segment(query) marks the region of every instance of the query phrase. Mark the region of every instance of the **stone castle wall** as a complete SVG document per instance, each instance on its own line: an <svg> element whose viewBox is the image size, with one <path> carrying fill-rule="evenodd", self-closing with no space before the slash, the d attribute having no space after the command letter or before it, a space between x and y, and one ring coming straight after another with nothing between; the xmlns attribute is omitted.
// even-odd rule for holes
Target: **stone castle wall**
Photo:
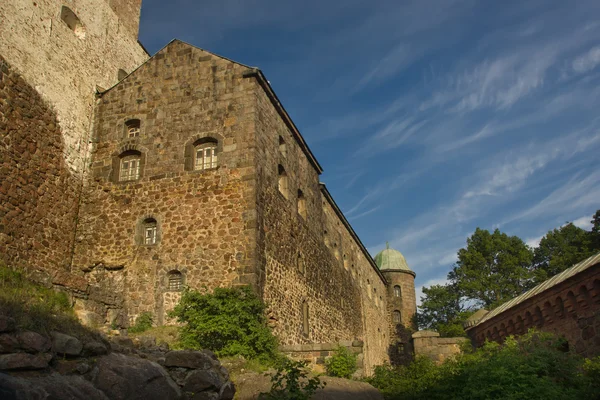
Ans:
<svg viewBox="0 0 600 400"><path fill-rule="evenodd" d="M296 345L314 343L333 343L358 339L365 341L365 366L367 370L387 359L387 349L384 281L367 259L322 192L317 170L274 104L274 100L257 82L256 89L257 213L258 237L257 265L259 282L274 331L282 339L284 345ZM278 189L279 166L284 167L287 177L287 197ZM298 211L299 190L305 201L304 215ZM368 290L374 290L369 296Z"/></svg>
<svg viewBox="0 0 600 400"><path fill-rule="evenodd" d="M53 109L20 74L0 56L0 259L7 265L47 270L54 276L60 271L67 271L71 258L81 180L72 175L63 158L64 145L62 132Z"/></svg>
<svg viewBox="0 0 600 400"><path fill-rule="evenodd" d="M469 342L469 338L463 337L441 338L439 332L423 330L416 332L412 335L414 351L415 356L425 356L440 364L447 359L461 353L461 346Z"/></svg>
<svg viewBox="0 0 600 400"><path fill-rule="evenodd" d="M149 57L137 42L137 31L140 1L110 0L110 4L104 0L76 0L65 2L53 0L11 0L0 2L0 52L11 65L55 110L63 137L63 155L69 168L77 175L83 171L87 152L96 86L107 88L117 83L119 68L129 73ZM66 6L74 12L84 27L75 32L61 19L61 6Z"/></svg>
<svg viewBox="0 0 600 400"><path fill-rule="evenodd" d="M184 284L194 288L228 286L243 283L243 275L253 264L255 228L252 210L255 202L252 180L254 168L252 128L253 122L247 104L251 99L250 82L241 76L245 68L180 42L173 42L118 85L107 92L98 100L90 176L86 183L82 204L73 269L89 277L98 267L120 272L123 276L123 289L130 323L140 312L151 311L159 324L165 322L165 313L179 300L179 292L168 290L168 272L176 270L183 274ZM219 140L218 168L199 171L186 170L186 149L196 138L211 137ZM118 156L128 149L140 150L144 160L139 181L117 182ZM152 217L158 222L158 242L153 245L144 245L139 228L143 220ZM140 119L140 137L126 138L125 122L131 118Z"/></svg>

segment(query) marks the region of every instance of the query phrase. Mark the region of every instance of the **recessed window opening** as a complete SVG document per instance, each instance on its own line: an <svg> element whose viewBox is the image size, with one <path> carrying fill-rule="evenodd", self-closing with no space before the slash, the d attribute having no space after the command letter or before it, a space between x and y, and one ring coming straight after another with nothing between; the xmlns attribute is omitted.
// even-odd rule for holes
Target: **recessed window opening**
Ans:
<svg viewBox="0 0 600 400"><path fill-rule="evenodd" d="M144 220L143 224L144 244L148 245L152 245L156 244L157 240L157 221L153 218L148 218Z"/></svg>
<svg viewBox="0 0 600 400"><path fill-rule="evenodd" d="M287 199L288 199L288 177L284 168L282 165L278 165L278 188L281 194Z"/></svg>
<svg viewBox="0 0 600 400"><path fill-rule="evenodd" d="M401 297L401 287L399 285L395 285L394 288L394 296L397 297Z"/></svg>
<svg viewBox="0 0 600 400"><path fill-rule="evenodd" d="M182 290L183 286L183 276L181 272L177 270L173 270L168 273L168 289L171 291L178 291Z"/></svg>
<svg viewBox="0 0 600 400"><path fill-rule="evenodd" d="M297 210L301 217L305 219L307 218L306 204L306 200L302 191L302 190L299 189L297 195Z"/></svg>
<svg viewBox="0 0 600 400"><path fill-rule="evenodd" d="M217 153L217 140L209 139L195 146L195 153L194 170L203 170L215 168L217 167L218 156Z"/></svg>
<svg viewBox="0 0 600 400"><path fill-rule="evenodd" d="M305 299L302 304L302 316L303 334L306 336L310 335L309 334L309 309L307 301Z"/></svg>
<svg viewBox="0 0 600 400"><path fill-rule="evenodd" d="M61 11L60 17L63 22L73 31L78 38L83 39L85 36L85 28L80 20L72 10L66 6L62 6Z"/></svg>
<svg viewBox="0 0 600 400"><path fill-rule="evenodd" d="M132 138L139 137L140 135L140 129L141 125L139 119L131 119L125 122L127 135L128 138Z"/></svg>
<svg viewBox="0 0 600 400"><path fill-rule="evenodd" d="M281 155L285 157L287 154L287 150L285 141L282 136L279 136L279 151Z"/></svg>
<svg viewBox="0 0 600 400"><path fill-rule="evenodd" d="M127 77L128 73L123 69L119 69L118 72L118 81L120 81Z"/></svg>
<svg viewBox="0 0 600 400"><path fill-rule="evenodd" d="M297 255L297 269L298 269L300 273L305 274L306 270L306 266L302 256L300 252Z"/></svg>
<svg viewBox="0 0 600 400"><path fill-rule="evenodd" d="M119 181L130 181L139 179L140 173L141 157L141 153L137 151L132 150L126 152L121 155L120 160Z"/></svg>

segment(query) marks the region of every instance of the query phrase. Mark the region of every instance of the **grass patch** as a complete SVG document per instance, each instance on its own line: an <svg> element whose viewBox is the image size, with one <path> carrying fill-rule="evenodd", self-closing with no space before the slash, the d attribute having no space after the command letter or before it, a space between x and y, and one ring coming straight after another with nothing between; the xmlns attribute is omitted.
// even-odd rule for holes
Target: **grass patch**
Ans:
<svg viewBox="0 0 600 400"><path fill-rule="evenodd" d="M227 357L221 359L222 365L226 367L231 377L232 381L236 381L237 377L243 374L251 372L259 374L262 374L272 369L272 366L257 359L248 360L241 356L233 356Z"/></svg>
<svg viewBox="0 0 600 400"><path fill-rule="evenodd" d="M22 272L0 265L0 314L11 317L15 320L18 329L28 330L47 335L54 330L83 339L85 338L98 340L99 334L82 326L76 317L67 294L38 285L26 279Z"/></svg>
<svg viewBox="0 0 600 400"><path fill-rule="evenodd" d="M128 332L129 337L133 338L137 338L146 336L150 336L156 338L156 344L159 345L162 343L167 343L170 349L179 349L178 343L179 341L179 332L180 328L177 326L158 326L156 327L152 327L142 332L132 332L130 329Z"/></svg>

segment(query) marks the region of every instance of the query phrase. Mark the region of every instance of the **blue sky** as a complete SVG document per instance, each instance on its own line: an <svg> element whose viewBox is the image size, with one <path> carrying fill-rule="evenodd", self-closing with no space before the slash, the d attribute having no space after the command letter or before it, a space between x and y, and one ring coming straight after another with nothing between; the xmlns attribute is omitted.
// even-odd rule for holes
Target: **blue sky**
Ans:
<svg viewBox="0 0 600 400"><path fill-rule="evenodd" d="M295 2L244 0L197 1L185 0L143 0L140 40L152 54L174 37L248 65L261 67L326 172L321 177L372 255L384 247L386 242L403 253L417 276L417 287L443 281L467 237L478 227L517 235L533 245L549 230L569 221L588 229L591 216L600 206L600 2L596 0L560 1L469 1L451 0L373 1L348 0L341 2L314 0Z"/></svg>

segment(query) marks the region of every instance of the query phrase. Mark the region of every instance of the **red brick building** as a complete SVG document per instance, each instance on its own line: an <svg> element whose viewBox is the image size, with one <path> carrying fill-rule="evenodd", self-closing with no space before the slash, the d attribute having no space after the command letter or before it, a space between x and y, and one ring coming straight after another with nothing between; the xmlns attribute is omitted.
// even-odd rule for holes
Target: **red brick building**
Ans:
<svg viewBox="0 0 600 400"><path fill-rule="evenodd" d="M533 328L557 334L566 339L570 350L587 357L600 355L600 253L599 253L554 276L534 288L491 311L480 310L466 322L465 327L470 338L476 346L480 346L487 340L502 342L508 335L520 335Z"/></svg>

